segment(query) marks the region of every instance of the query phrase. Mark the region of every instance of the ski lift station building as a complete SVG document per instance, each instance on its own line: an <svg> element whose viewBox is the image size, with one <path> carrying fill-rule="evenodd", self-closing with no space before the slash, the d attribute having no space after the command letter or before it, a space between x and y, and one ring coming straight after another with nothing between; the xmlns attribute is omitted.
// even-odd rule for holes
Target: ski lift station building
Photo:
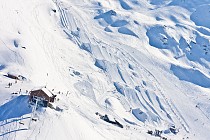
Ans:
<svg viewBox="0 0 210 140"><path fill-rule="evenodd" d="M35 89L29 92L29 101L33 102L37 99L35 98L40 98L41 100L39 104L43 104L41 105L45 107L49 106L50 101L52 103L53 103L55 99L56 95L54 95L51 91L44 87L42 88Z"/></svg>

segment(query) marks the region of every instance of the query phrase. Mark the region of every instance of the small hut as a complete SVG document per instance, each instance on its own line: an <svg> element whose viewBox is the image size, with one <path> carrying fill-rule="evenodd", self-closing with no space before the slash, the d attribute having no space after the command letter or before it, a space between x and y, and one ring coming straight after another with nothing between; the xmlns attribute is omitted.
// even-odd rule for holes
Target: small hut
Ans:
<svg viewBox="0 0 210 140"><path fill-rule="evenodd" d="M18 80L18 75L15 74L10 72L11 73L6 73L8 74L4 76L7 76L9 78Z"/></svg>
<svg viewBox="0 0 210 140"><path fill-rule="evenodd" d="M52 103L53 103L55 99L56 95L55 95L49 90L45 87L41 88L40 88L30 91L29 94L29 101L31 102L35 102L37 98L40 98L41 99L38 104L45 107L49 106L50 101Z"/></svg>
<svg viewBox="0 0 210 140"><path fill-rule="evenodd" d="M3 75L9 78L17 80L26 81L27 79L23 76L12 72L8 72L7 75Z"/></svg>

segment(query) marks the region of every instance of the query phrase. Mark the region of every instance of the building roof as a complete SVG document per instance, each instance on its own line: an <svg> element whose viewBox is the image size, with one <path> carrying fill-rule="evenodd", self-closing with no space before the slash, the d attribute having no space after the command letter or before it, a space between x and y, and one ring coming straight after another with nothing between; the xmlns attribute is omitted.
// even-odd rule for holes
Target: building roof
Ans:
<svg viewBox="0 0 210 140"><path fill-rule="evenodd" d="M42 90L44 92L50 97L54 95L50 90L45 87L38 87L40 88L36 88L31 91Z"/></svg>
<svg viewBox="0 0 210 140"><path fill-rule="evenodd" d="M46 88L42 88L41 90L45 92L49 97L53 96L53 94L50 90Z"/></svg>

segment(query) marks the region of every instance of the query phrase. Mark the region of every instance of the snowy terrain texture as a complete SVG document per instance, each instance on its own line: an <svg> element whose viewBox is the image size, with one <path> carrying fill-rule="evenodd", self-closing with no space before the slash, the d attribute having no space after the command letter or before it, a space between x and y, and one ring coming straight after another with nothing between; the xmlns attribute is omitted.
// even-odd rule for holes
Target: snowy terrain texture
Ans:
<svg viewBox="0 0 210 140"><path fill-rule="evenodd" d="M156 140L161 138L146 134L148 130L161 130L163 137L174 140L188 139L193 140L210 140L210 130L210 0L205 0L0 0L0 140L131 140ZM35 88L45 86L54 92L57 96L54 106L60 107L60 111L48 108L38 108L33 117L37 120L30 123L32 108L28 102L28 92ZM108 115L111 120L115 119L125 127L121 128L100 119L96 112ZM12 79L6 76L9 72L27 78L21 81ZM169 129L173 124L179 132L174 135ZM8 83L13 83L9 87Z"/></svg>

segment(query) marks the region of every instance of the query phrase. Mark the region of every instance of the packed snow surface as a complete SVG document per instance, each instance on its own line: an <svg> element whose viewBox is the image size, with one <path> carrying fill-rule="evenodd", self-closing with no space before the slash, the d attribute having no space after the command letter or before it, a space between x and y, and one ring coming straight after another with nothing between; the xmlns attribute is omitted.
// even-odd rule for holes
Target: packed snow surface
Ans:
<svg viewBox="0 0 210 140"><path fill-rule="evenodd" d="M210 45L210 0L204 0L26 0L0 0L0 7L0 115L0 140L85 140L100 139L107 140L120 139L124 140L131 139L142 140L146 139L151 140L161 138L146 132L158 130L162 131L161 137L176 140L186 139L195 140L210 140L210 134ZM38 107L34 112L33 106L29 104L28 92L38 87L44 87L57 96L52 106L56 109ZM107 114L111 121L105 121L99 117ZM169 129L174 125L178 133L174 134ZM113 124L114 120L122 124L123 128ZM13 77L17 76L18 80Z"/></svg>

